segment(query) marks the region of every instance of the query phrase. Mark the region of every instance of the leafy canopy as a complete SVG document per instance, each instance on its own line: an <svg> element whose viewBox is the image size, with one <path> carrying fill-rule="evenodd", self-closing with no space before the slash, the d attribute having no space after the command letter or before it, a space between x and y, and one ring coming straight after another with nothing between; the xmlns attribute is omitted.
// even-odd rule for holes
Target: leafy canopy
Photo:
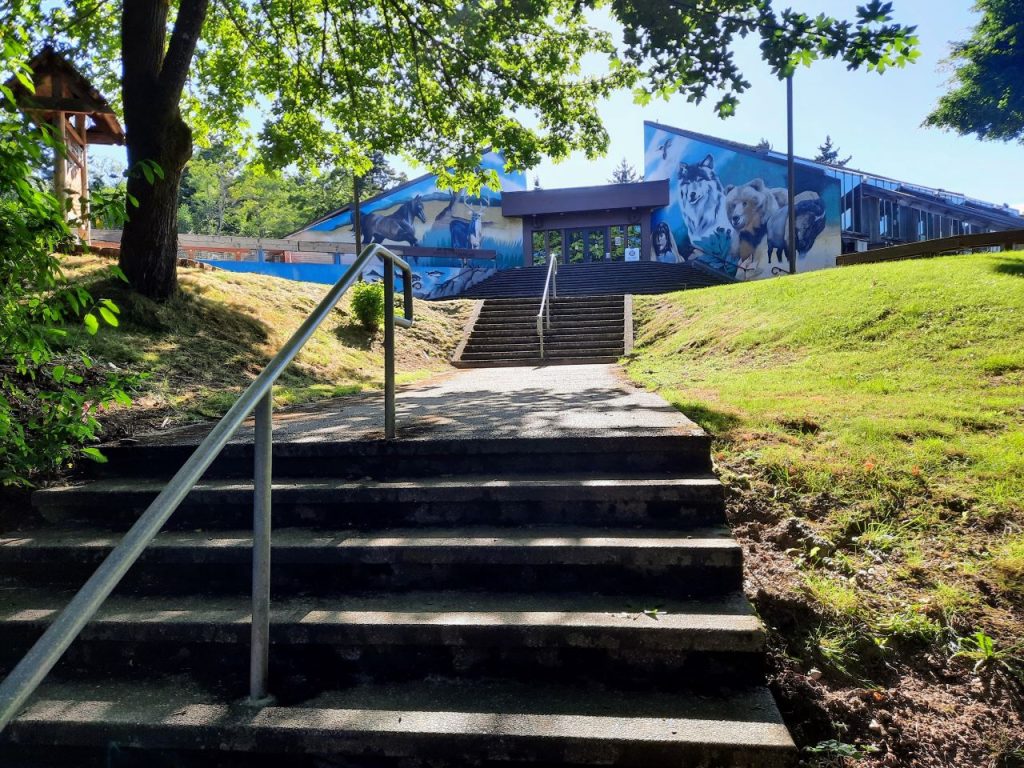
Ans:
<svg viewBox="0 0 1024 768"><path fill-rule="evenodd" d="M624 28L624 61L631 71L637 99L644 104L653 96L668 98L678 92L686 95L689 101L701 102L713 91L724 91L714 106L721 117L734 115L739 95L750 87L732 56L731 46L736 37L758 36L763 59L777 76L784 79L799 65L809 65L818 58L842 59L852 70L863 66L880 73L890 66L903 66L919 57L915 28L892 22L893 3L874 0L856 8L855 21L846 21L824 14L813 16L788 8L776 13L770 0L707 0L699 3L688 0L610 0L610 7Z"/></svg>
<svg viewBox="0 0 1024 768"><path fill-rule="evenodd" d="M1009 141L1024 141L1024 0L978 0L974 8L983 15L969 39L953 46L951 61L954 67L951 91L940 99L936 109L925 119L925 125L951 129L963 135L973 134L982 139Z"/></svg>
<svg viewBox="0 0 1024 768"><path fill-rule="evenodd" d="M269 166L343 167L360 174L368 170L373 152L402 155L426 164L453 185L495 179L475 172L483 150L492 146L504 151L510 168L534 167L544 155L558 159L577 149L594 158L605 150L608 139L596 109L600 98L616 88L631 87L640 101L682 93L695 103L721 91L715 108L722 117L734 113L738 97L748 87L730 49L736 36L758 35L766 63L781 77L819 57L833 57L878 71L916 58L914 29L891 22L892 3L875 0L857 8L854 22L772 8L770 0L499 0L356 0L343 4L311 0L221 0L209 5L183 99L184 113L200 140L214 132L238 143L245 140L249 110L258 107L264 118L258 141ZM52 37L89 56L79 63L111 97L118 94L122 0L0 0L31 20L40 38ZM588 21L594 9L607 9L623 30L623 49L615 51L611 36ZM593 53L610 61L606 71L591 75L582 64ZM197 3L169 2L173 25L176 11L189 12Z"/></svg>

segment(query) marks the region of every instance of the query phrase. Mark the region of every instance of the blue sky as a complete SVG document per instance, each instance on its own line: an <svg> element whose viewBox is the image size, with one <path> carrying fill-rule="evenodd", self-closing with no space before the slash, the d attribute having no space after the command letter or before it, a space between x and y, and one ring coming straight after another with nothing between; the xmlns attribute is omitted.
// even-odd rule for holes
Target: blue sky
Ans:
<svg viewBox="0 0 1024 768"><path fill-rule="evenodd" d="M828 133L844 154L853 154L852 167L908 181L959 192L998 203L1024 205L1024 145L985 142L919 126L944 90L950 72L942 69L951 41L967 38L976 20L970 0L893 0L895 17L899 22L917 25L922 55L913 66L883 73L849 72L840 62L820 61L797 71L794 81L796 154L812 157ZM697 107L678 97L667 102L656 100L641 109L628 94L618 94L600 107L611 141L606 159L590 164L581 155L556 165L548 161L535 170L544 188L604 183L623 156L637 169L643 169L643 123L645 119L751 144L765 136L777 151L786 151L785 88L760 60L756 41L746 40L736 47L737 60L752 88L743 95L736 116L722 121L713 112L713 99ZM857 3L853 0L789 0L778 7L791 6L810 13L824 12L850 19Z"/></svg>
<svg viewBox="0 0 1024 768"><path fill-rule="evenodd" d="M798 71L794 80L796 153L811 157L828 133L844 154L853 154L852 167L920 184L947 189L997 203L1024 206L1024 145L986 142L919 126L944 90L949 74L941 62L948 56L950 42L967 37L976 19L970 0L893 0L897 21L917 25L922 55L914 65L882 74L848 71L840 62L820 61ZM742 96L736 116L722 121L713 112L714 98L698 107L678 97L666 102L657 100L642 108L634 103L629 93L620 93L602 103L600 110L611 139L607 157L591 163L580 154L558 164L547 161L528 174L530 185L537 175L545 188L603 184L623 157L638 170L643 168L643 123L645 119L751 144L764 137L779 151L786 150L785 88L761 62L755 39L738 43L735 56L752 88ZM824 12L851 18L857 0L787 0L778 6L790 5L810 13ZM395 165L413 176L423 172L399 160ZM613 29L606 16L595 23ZM110 156L112 151L102 149L95 154Z"/></svg>

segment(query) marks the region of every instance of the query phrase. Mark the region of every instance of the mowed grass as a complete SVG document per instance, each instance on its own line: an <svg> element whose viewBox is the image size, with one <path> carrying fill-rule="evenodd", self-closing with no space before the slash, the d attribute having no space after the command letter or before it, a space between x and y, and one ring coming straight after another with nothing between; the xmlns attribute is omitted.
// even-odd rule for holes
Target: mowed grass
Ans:
<svg viewBox="0 0 1024 768"><path fill-rule="evenodd" d="M1024 253L999 253L844 268L746 284L635 299L637 346L626 367L633 380L658 391L716 437L716 457L729 476L748 474L764 482L765 506L780 500L789 513L807 523L818 539L787 553L796 565L800 592L839 627L852 624L884 646L887 637L910 637L923 642L949 642L969 631L984 631L1009 650L1024 634Z"/></svg>
<svg viewBox="0 0 1024 768"><path fill-rule="evenodd" d="M84 282L96 298L111 297L121 310L118 328L105 327L93 338L78 329L75 340L84 341L90 354L101 364L148 375L134 394L134 406L107 415L106 421L116 433L220 417L321 300L329 286L216 270L179 268L180 292L160 305L127 291L123 283L106 276L113 261L99 256L64 256L64 269L71 280ZM346 295L275 385L275 405L286 406L383 387L382 330L371 335L353 318ZM396 380L404 384L449 368L449 361L470 312L471 302L419 302L415 304L416 323L410 330L397 329Z"/></svg>

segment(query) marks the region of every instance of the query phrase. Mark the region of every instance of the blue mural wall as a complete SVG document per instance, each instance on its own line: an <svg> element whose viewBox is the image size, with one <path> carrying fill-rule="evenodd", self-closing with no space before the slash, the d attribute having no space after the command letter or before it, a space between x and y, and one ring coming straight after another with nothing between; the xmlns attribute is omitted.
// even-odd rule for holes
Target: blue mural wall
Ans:
<svg viewBox="0 0 1024 768"><path fill-rule="evenodd" d="M483 188L477 196L437 188L436 176L428 176L401 186L360 205L363 243L380 242L389 246L414 246L426 248L454 248L495 251L497 259L480 259L418 256L407 258L415 272L414 293L421 298L443 298L455 295L494 274L495 270L522 265L522 224L520 218L508 219L501 215L501 191L523 191L526 187L525 174L505 172L503 156L492 151L483 157L482 168L497 170L502 189L494 190ZM355 243L351 211L344 211L291 236L297 239ZM370 281L381 278L381 264L366 266L363 278ZM342 266L351 264L355 256L342 256Z"/></svg>
<svg viewBox="0 0 1024 768"><path fill-rule="evenodd" d="M652 259L674 263L694 261L729 278L740 280L761 279L788 269L788 235L787 164L756 153L698 139L682 131L645 122L645 179L669 179L671 204L652 213L650 250ZM797 270L801 272L835 266L835 258L841 251L840 182L813 168L796 167Z"/></svg>

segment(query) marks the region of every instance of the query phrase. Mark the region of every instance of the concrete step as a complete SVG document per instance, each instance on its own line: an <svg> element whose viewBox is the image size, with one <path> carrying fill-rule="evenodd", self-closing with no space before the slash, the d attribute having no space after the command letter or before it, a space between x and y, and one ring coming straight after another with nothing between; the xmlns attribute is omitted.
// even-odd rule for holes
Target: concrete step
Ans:
<svg viewBox="0 0 1024 768"><path fill-rule="evenodd" d="M606 295L595 295L583 297L565 297L557 296L549 299L553 306L560 305L576 305L580 306L595 305L621 305L624 299L623 294L610 294ZM539 296L535 298L495 298L486 300L486 306L512 306L533 305L539 307L541 300Z"/></svg>
<svg viewBox="0 0 1024 768"><path fill-rule="evenodd" d="M617 350L618 354L623 354L624 348L623 333L616 334L563 334L559 336L545 334L544 341L545 353L567 350L571 351L610 350ZM485 352L511 352L526 350L536 354L539 348L539 340L535 337L531 339L503 340L486 339L488 340L471 338L464 349L463 355Z"/></svg>
<svg viewBox="0 0 1024 768"><path fill-rule="evenodd" d="M474 352L467 349L463 353L461 361L494 360L535 360L540 362L539 353L539 346L534 346L532 354L528 346L520 350ZM594 358L600 358L615 362L623 355L623 347L619 346L602 346L559 350L563 355L576 359L585 360L589 363L597 362ZM556 359L559 355L554 353L548 355L546 350L545 359L549 358Z"/></svg>
<svg viewBox="0 0 1024 768"><path fill-rule="evenodd" d="M449 590L471 585L480 590L548 592L592 591L618 595L639 594L670 596L726 594L741 588L742 550L724 529L698 529L684 533L674 531L569 527L465 528L385 529L361 533L282 528L273 531L273 575L276 594L336 594L360 590ZM122 593L187 594L192 592L245 594L251 583L251 535L246 531L199 531L164 531L157 536L122 582ZM0 539L0 574L39 585L80 584L121 539L121 534L94 529L50 528L9 534Z"/></svg>
<svg viewBox="0 0 1024 768"><path fill-rule="evenodd" d="M610 308L598 310L552 310L551 315L552 323L556 320L575 319L581 321L589 319L596 320L621 318L624 314L622 308ZM492 311L480 314L477 318L485 323L508 322L535 322L538 312L534 311Z"/></svg>
<svg viewBox="0 0 1024 768"><path fill-rule="evenodd" d="M607 355L596 355L592 357L544 357L511 357L503 359L486 358L475 360L455 360L452 365L458 368L513 368L525 366L592 366L601 362L611 364L621 358L623 354L611 354Z"/></svg>
<svg viewBox="0 0 1024 768"><path fill-rule="evenodd" d="M611 675L623 685L667 689L721 686L723 680L753 684L763 680L764 632L742 593L701 601L578 594L536 594L414 591L409 593L352 595L330 598L287 597L272 603L271 630L275 675L301 681L302 688L343 686L357 679L379 681L451 676L576 681L607 679ZM249 596L189 596L186 600L178 596L117 596L107 601L70 650L56 673L66 678L87 676L100 670L111 676L164 676L188 671L211 685L229 673L244 682L247 666L251 616ZM0 673L9 669L70 599L72 593L21 586L0 607Z"/></svg>
<svg viewBox="0 0 1024 768"><path fill-rule="evenodd" d="M730 281L688 264L667 264L653 262L605 263L560 265L558 277L559 298L572 298L577 296L658 293L723 284ZM475 285L463 294L468 298L483 298L489 301L501 296L512 299L516 297L537 298L542 292L547 267L538 266L500 271L490 278Z"/></svg>
<svg viewBox="0 0 1024 768"><path fill-rule="evenodd" d="M492 472L499 466L503 477L550 472L554 468L565 474L577 474L585 477L598 473L626 474L663 472L678 476L690 472L710 472L710 438L702 432L664 436L608 436L596 441L585 436L544 438L358 440L341 442L274 442L273 471L277 478L348 478L441 477L462 474L479 475ZM186 460L198 444L200 436L170 432L160 438L165 444L135 444L130 441L102 447L109 461L105 464L90 463L87 468L93 477L170 477ZM236 442L227 445L208 472L207 477L252 477L252 444Z"/></svg>
<svg viewBox="0 0 1024 768"><path fill-rule="evenodd" d="M275 525L321 525L362 529L385 526L473 524L505 525L540 524L598 525L654 525L669 529L724 523L724 496L720 481L711 474L696 474L686 477L635 475L571 478L541 475L524 475L501 479L473 475L385 480L311 479L277 480L272 484ZM80 523L92 526L123 528L131 524L163 488L163 480L141 479L105 479L83 485L42 489L33 494L33 505L45 519L55 524ZM251 480L215 479L200 481L168 523L171 529L215 529L251 524L252 486Z"/></svg>
<svg viewBox="0 0 1024 768"><path fill-rule="evenodd" d="M616 319L609 320L589 320L584 323L572 326L561 323L552 322L549 333L565 333L576 332L587 333L614 332L623 333L625 323ZM487 324L475 326L471 336L485 336L521 337L536 334L536 321L504 325L500 324Z"/></svg>
<svg viewBox="0 0 1024 768"><path fill-rule="evenodd" d="M532 366L569 365L613 364L618 362L622 353L614 355L585 357L576 356L572 357L546 357L542 359L538 357L513 357L502 359L459 360L452 363L455 368L492 368Z"/></svg>
<svg viewBox="0 0 1024 768"><path fill-rule="evenodd" d="M12 743L19 749L71 746L110 755L110 744L163 752L174 766L191 766L205 752L213 753L220 767L243 752L247 766L270 755L294 768L321 765L312 758L352 759L359 765L382 765L381 760L413 760L402 765L480 765L486 761L516 761L552 765L606 765L652 768L656 766L731 766L741 768L780 768L791 764L796 751L768 690L759 686L713 696L688 693L625 692L608 688L487 682L430 681L401 684L355 686L284 706L247 708L184 677L136 683L117 681L46 684L5 733L2 750Z"/></svg>

